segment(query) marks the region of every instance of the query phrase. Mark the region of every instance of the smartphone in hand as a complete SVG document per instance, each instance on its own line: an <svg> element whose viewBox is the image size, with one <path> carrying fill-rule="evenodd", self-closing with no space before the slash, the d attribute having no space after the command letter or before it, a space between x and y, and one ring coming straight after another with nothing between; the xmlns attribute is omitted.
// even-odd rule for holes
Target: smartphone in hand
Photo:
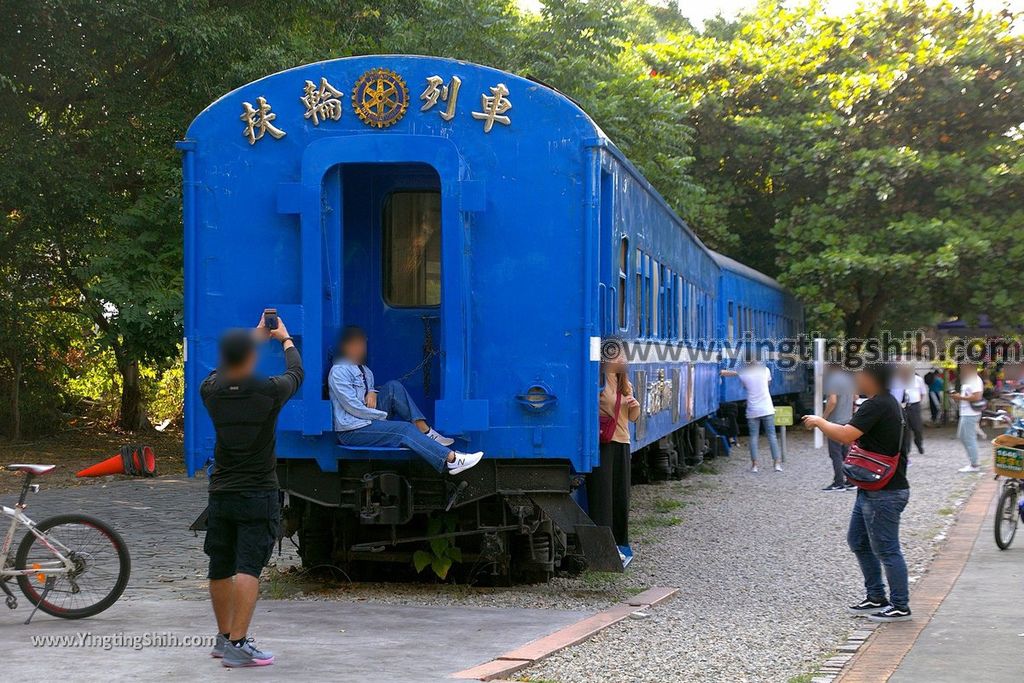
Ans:
<svg viewBox="0 0 1024 683"><path fill-rule="evenodd" d="M263 315L264 325L268 331L272 331L277 329L279 320L277 310L276 308L265 308Z"/></svg>

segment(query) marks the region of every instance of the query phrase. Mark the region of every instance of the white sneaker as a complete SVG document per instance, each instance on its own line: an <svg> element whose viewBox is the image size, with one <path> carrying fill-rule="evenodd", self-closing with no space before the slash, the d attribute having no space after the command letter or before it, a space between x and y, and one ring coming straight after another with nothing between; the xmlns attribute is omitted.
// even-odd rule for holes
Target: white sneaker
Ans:
<svg viewBox="0 0 1024 683"><path fill-rule="evenodd" d="M774 465L774 471L777 472L782 472L783 470L782 465L776 462Z"/></svg>
<svg viewBox="0 0 1024 683"><path fill-rule="evenodd" d="M755 474L759 472L758 467L755 463L754 465L752 465L750 472Z"/></svg>
<svg viewBox="0 0 1024 683"><path fill-rule="evenodd" d="M473 467L481 461L484 455L482 451L470 454L455 452L456 459L452 462L448 462L447 465L450 474L458 474Z"/></svg>
<svg viewBox="0 0 1024 683"><path fill-rule="evenodd" d="M426 434L427 437L444 446L449 447L454 444L455 440L453 438L445 437L432 428L430 428Z"/></svg>
<svg viewBox="0 0 1024 683"><path fill-rule="evenodd" d="M963 467L958 470L959 473L974 473L981 471L980 467L969 465Z"/></svg>

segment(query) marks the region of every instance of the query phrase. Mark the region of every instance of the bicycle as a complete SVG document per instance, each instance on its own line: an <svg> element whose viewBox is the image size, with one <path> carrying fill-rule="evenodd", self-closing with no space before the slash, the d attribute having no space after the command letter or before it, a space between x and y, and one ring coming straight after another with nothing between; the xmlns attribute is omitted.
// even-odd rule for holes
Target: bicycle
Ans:
<svg viewBox="0 0 1024 683"><path fill-rule="evenodd" d="M1024 398L1016 394L1012 401L1015 416L1006 432L993 440L996 479L1004 478L995 513L994 528L995 542L1002 551L1008 549L1013 541L1019 524L1024 515L1024 479L1024 419L1020 412L1024 407Z"/></svg>
<svg viewBox="0 0 1024 683"><path fill-rule="evenodd" d="M129 551L122 537L104 522L93 517L77 513L57 515L37 524L25 515L27 495L39 491L39 485L32 483L33 478L47 474L55 469L55 465L14 464L6 466L9 471L21 472L26 475L19 499L14 508L1 505L3 517L11 518L10 525L0 550L0 588L6 595L6 606L12 610L17 608L18 601L8 584L12 579L16 580L22 593L35 607L24 624L29 624L37 610L63 619L79 619L97 615L113 605L122 594L128 582L131 566ZM10 555L19 526L26 530L11 563Z"/></svg>

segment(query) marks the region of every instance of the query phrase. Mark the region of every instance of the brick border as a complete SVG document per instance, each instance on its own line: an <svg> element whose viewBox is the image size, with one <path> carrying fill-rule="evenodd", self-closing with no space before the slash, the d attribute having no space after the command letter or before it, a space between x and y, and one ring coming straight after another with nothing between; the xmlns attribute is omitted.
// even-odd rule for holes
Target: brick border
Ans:
<svg viewBox="0 0 1024 683"><path fill-rule="evenodd" d="M491 681L500 679L528 667L558 651L584 641L606 628L627 618L632 614L639 612L668 600L678 592L677 588L654 587L608 609L506 653L491 661L451 674L449 678Z"/></svg>
<svg viewBox="0 0 1024 683"><path fill-rule="evenodd" d="M885 683L896 671L957 581L972 552L993 499L999 489L999 482L987 473L977 485L948 534L947 539L912 592L912 602L915 618L911 621L885 625L876 629L867 637L863 646L845 662L847 668L835 679L836 683Z"/></svg>

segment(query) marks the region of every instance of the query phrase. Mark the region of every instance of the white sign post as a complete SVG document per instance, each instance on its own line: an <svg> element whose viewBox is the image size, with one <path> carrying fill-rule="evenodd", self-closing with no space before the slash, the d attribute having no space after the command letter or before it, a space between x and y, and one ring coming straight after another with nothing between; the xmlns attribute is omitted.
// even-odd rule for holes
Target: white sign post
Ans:
<svg viewBox="0 0 1024 683"><path fill-rule="evenodd" d="M825 342L825 338L816 338L813 340L814 384L814 414L820 417L823 413L823 386L824 364ZM821 449L824 444L823 433L818 429L814 429L814 445L815 449Z"/></svg>

